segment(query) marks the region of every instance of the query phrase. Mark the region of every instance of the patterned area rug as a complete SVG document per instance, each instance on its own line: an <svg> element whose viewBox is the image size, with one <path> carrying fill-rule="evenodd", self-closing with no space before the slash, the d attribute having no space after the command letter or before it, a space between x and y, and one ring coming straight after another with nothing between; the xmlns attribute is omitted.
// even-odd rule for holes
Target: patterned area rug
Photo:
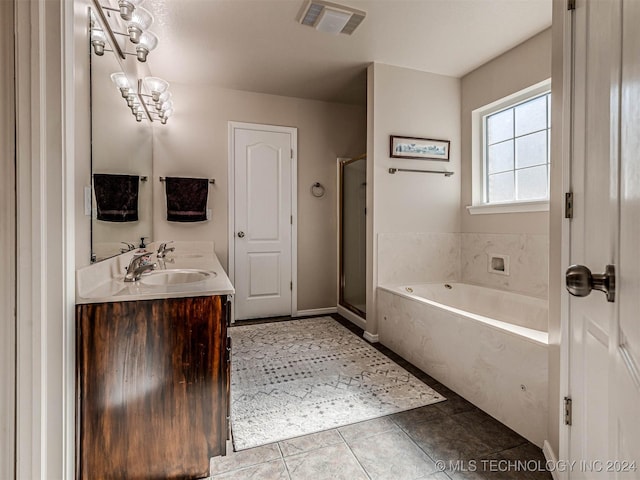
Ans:
<svg viewBox="0 0 640 480"><path fill-rule="evenodd" d="M229 329L233 344L231 391L232 432L235 450L240 450L350 424L442 401L443 397L330 317L233 327Z"/></svg>

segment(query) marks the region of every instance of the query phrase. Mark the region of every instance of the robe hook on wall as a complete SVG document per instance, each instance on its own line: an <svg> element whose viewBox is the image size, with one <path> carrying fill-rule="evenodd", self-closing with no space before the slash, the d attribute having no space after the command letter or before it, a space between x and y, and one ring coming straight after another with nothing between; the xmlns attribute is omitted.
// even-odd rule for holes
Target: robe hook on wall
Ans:
<svg viewBox="0 0 640 480"><path fill-rule="evenodd" d="M325 192L325 188L321 183L317 182L316 181L313 185L312 183L311 189L310 189L313 196L319 198L324 196Z"/></svg>

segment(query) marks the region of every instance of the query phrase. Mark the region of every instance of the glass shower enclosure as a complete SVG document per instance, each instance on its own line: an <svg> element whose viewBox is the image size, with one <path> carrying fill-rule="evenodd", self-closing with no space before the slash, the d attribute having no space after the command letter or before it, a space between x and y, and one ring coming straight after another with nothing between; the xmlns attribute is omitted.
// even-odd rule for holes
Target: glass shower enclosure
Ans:
<svg viewBox="0 0 640 480"><path fill-rule="evenodd" d="M340 182L339 210L340 214L339 223L339 263L340 269L339 304L362 318L366 320L366 154L356 158L339 160L339 178Z"/></svg>

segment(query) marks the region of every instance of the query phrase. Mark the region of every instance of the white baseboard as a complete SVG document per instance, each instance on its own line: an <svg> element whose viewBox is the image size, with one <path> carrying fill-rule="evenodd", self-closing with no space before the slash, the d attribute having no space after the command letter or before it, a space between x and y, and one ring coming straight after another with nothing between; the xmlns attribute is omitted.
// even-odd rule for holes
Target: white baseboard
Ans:
<svg viewBox="0 0 640 480"><path fill-rule="evenodd" d="M543 448L542 450L546 461L551 463L554 465L558 464L557 458L551 446L546 439L543 444ZM562 474L556 470L550 472L554 480L562 480L566 474Z"/></svg>
<svg viewBox="0 0 640 480"><path fill-rule="evenodd" d="M365 331L363 335L363 338L369 342L372 343L377 343L379 342L379 338L378 334L372 334L367 331Z"/></svg>
<svg viewBox="0 0 640 480"><path fill-rule="evenodd" d="M298 317L315 316L332 314L337 312L336 307L325 307L327 308L310 309L297 311L292 317Z"/></svg>
<svg viewBox="0 0 640 480"><path fill-rule="evenodd" d="M336 309L338 314L345 318L360 328L366 331L366 320L355 314L349 310L339 305L338 305Z"/></svg>

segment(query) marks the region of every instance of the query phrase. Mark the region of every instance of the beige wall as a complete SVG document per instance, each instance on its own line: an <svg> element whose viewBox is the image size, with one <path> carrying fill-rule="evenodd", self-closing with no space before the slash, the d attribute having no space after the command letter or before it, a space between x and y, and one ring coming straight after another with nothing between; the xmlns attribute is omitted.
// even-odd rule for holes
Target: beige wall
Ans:
<svg viewBox="0 0 640 480"><path fill-rule="evenodd" d="M0 2L0 64L4 66L0 71L0 168L2 174L0 180L0 251L4 252L4 265L0 274L0 380L3 386L0 392L0 478L14 478L15 431L14 427L15 411L15 344L16 340L15 321L15 256L16 249L15 236L15 202L16 198L15 165L15 153L14 62L14 49L13 2Z"/></svg>
<svg viewBox="0 0 640 480"><path fill-rule="evenodd" d="M375 288L377 284L377 238L379 233L411 233L420 232L443 233L459 232L460 223L460 79L377 63L371 65L368 70L369 80L368 106L369 122L368 143L370 152L368 157L369 181L372 185L368 208L373 214L368 225L368 239L372 260L368 265L372 268L368 273L367 332L374 335L377 331L377 321L375 313ZM401 159L390 159L389 154L389 138L391 134L451 140L450 162ZM445 169L455 172L453 176L413 173L388 174L389 167L424 169Z"/></svg>
<svg viewBox="0 0 640 480"><path fill-rule="evenodd" d="M228 203L229 187L227 183L228 167L228 122L233 121L298 127L298 310L335 307L337 286L337 256L336 157L352 157L364 153L366 146L366 115L364 107L216 88L171 83L176 112L167 125L154 127L154 240L215 240L216 252L226 269L228 252ZM212 220L201 224L177 224L166 221L164 190L156 177L169 175L198 176L216 178L216 184L210 188L209 207L212 211ZM312 197L310 187L316 180L326 187L326 195L321 198Z"/></svg>
<svg viewBox="0 0 640 480"><path fill-rule="evenodd" d="M465 207L472 204L472 161L471 157L472 139L472 126L471 117L472 111L551 77L551 29L547 29L463 77L461 81L462 101L461 117L462 149L462 172L461 232L495 233L547 234L548 229L548 212L477 215L470 215Z"/></svg>

